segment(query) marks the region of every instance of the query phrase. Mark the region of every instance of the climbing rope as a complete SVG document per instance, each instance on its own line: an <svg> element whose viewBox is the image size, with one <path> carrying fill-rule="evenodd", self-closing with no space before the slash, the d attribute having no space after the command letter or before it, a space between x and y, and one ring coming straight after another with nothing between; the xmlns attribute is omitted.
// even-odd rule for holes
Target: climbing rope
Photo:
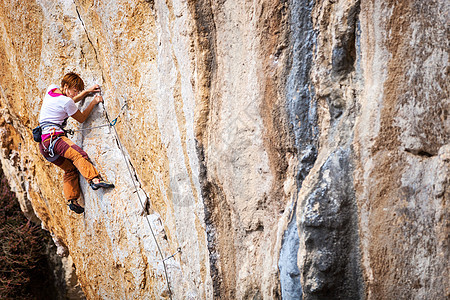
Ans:
<svg viewBox="0 0 450 300"><path fill-rule="evenodd" d="M117 120L121 113L123 109L127 104L127 102L123 105L116 118L110 121L109 115L106 108L104 103L102 102L108 124L104 125L98 126L97 127L111 126L113 128L116 140L118 145L120 149L126 165L134 186L135 192L138 195L139 201L142 207L143 211L147 211L141 197L137 186L135 181L133 177L137 179L136 174L133 174L129 165L129 161L126 156L119 136L115 127ZM178 248L177 252L170 256L164 259L164 256L155 234L148 218L146 216L146 220L149 227L154 240L161 258L162 263L164 268L165 277L170 299L172 299L172 294L168 275L167 268L165 261L170 258L174 256L179 252L181 252L181 248ZM85 130L93 129L94 128L89 128Z"/></svg>

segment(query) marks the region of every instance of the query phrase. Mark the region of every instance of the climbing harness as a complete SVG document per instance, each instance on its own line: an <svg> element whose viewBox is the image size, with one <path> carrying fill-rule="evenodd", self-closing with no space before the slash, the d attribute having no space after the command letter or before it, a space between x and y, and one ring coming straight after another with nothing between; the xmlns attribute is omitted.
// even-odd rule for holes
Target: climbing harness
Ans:
<svg viewBox="0 0 450 300"><path fill-rule="evenodd" d="M114 125L116 124L117 120L121 113L123 108L126 106L127 102L125 100L125 104L122 107L117 117L111 121L110 120L109 115L107 111L104 103L102 102L105 113L106 118L109 124L105 125L107 126L110 125L114 130L114 134L118 145L121 151L124 160L133 183L135 191L134 191L137 195L142 208L145 212L146 209L140 194L139 193L138 188L134 179L138 176L132 172L129 163L130 163L127 158L117 131ZM158 250L164 269L165 277L170 299L172 299L172 293L169 280L166 263L165 261L170 258L175 256L177 253L181 252L181 248L178 248L178 251L172 255L166 258L164 256L153 229L148 218L146 216L146 220Z"/></svg>
<svg viewBox="0 0 450 300"><path fill-rule="evenodd" d="M54 153L54 147L56 143L60 138L60 136L59 136L54 140L53 141L53 137L55 133L56 129L54 128L50 136L50 141L48 149L46 147L45 149L44 141L42 145L43 145L44 149L48 151L51 158L54 158L55 154ZM59 155L58 156L59 158Z"/></svg>
<svg viewBox="0 0 450 300"><path fill-rule="evenodd" d="M49 146L47 149L45 146L45 140L41 141L42 147L45 149L43 150L49 153L49 158L46 157L47 160L51 162L55 161L59 156L54 154L54 147L56 143L60 138L60 136L58 136L54 141L53 138L56 132L56 128L53 128L52 132L50 134L50 139ZM43 122L43 124L39 125L40 130L40 134L42 134L42 129L46 127L52 126L56 126L60 128L61 130L65 132L64 128L63 128L66 122L66 120L65 120L62 125L57 124L49 122Z"/></svg>
<svg viewBox="0 0 450 300"><path fill-rule="evenodd" d="M60 128L63 131L65 131L64 128L67 122L67 118L62 122L64 123L60 124L49 122L43 122L32 130L33 138L35 142L40 142L42 141L41 137L43 128L51 126L55 126Z"/></svg>

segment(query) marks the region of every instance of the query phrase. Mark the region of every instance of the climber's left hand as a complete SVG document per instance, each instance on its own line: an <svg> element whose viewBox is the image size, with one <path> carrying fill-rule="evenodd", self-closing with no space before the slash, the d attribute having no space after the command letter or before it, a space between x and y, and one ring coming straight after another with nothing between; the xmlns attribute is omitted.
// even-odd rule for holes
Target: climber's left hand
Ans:
<svg viewBox="0 0 450 300"><path fill-rule="evenodd" d="M94 93L100 92L101 90L100 86L97 84L83 91L76 96L72 98L74 101L76 103L88 96Z"/></svg>
<svg viewBox="0 0 450 300"><path fill-rule="evenodd" d="M87 93L91 94L93 93L100 92L101 89L99 85L97 84L95 85L94 85L91 87L85 90Z"/></svg>

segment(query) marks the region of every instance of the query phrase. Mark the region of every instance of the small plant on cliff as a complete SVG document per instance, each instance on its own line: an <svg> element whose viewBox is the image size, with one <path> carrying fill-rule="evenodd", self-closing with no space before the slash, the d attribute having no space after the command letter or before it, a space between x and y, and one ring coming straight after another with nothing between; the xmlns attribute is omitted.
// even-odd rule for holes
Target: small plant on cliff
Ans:
<svg viewBox="0 0 450 300"><path fill-rule="evenodd" d="M0 299L41 299L42 291L47 289L39 284L45 283L45 274L47 267L45 252L45 241L49 237L45 237L43 231L36 225L31 224L25 217L21 211L14 194L11 192L0 165L0 275Z"/></svg>

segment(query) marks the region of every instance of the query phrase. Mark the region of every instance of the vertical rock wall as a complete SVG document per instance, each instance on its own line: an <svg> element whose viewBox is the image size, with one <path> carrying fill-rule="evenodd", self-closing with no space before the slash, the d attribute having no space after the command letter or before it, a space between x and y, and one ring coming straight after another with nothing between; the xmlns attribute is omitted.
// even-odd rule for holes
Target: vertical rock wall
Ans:
<svg viewBox="0 0 450 300"><path fill-rule="evenodd" d="M369 296L388 295L392 298L409 298L413 299L430 298L447 298L449 291L449 270L445 261L448 257L448 211L449 137L450 131L448 115L449 107L448 63L449 59L448 24L449 5L444 1L388 3L381 1L370 1L361 4L361 33L361 46L362 52L361 71L364 85L361 91L360 113L357 118L355 129L355 151L356 155L355 186L359 211L362 263ZM388 282L396 281L395 286Z"/></svg>
<svg viewBox="0 0 450 300"><path fill-rule="evenodd" d="M332 297L346 299L444 298L448 295L447 240L449 144L448 57L448 5L443 1L360 1L356 0L166 1L59 1L0 1L0 118L1 162L25 213L51 232L61 255L70 255L87 298L190 299L322 299ZM100 172L117 186L112 191L92 191L81 178L85 215L75 215L66 208L62 192L62 172L39 156L37 144L31 139L45 88L51 83L58 83L66 71L77 71L88 85L101 84L105 101L84 124L70 123L70 127L80 129L72 139L88 153ZM88 128L106 124L119 115L116 127Z"/></svg>

